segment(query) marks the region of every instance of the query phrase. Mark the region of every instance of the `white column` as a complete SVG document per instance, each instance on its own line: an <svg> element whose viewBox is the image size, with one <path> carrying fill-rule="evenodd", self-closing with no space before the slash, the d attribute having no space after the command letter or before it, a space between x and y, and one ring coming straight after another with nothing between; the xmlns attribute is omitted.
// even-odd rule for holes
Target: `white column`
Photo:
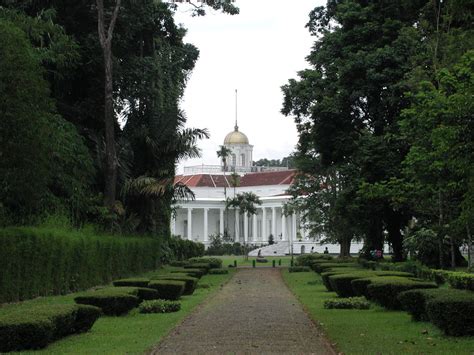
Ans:
<svg viewBox="0 0 474 355"><path fill-rule="evenodd" d="M258 223L257 218L257 214L254 214L253 217L253 224L252 228L253 230L252 241L255 242L257 241L257 230L258 232L257 225Z"/></svg>
<svg viewBox="0 0 474 355"><path fill-rule="evenodd" d="M248 225L249 221L248 217L246 213L243 214L244 222L244 238L246 244L248 241Z"/></svg>
<svg viewBox="0 0 474 355"><path fill-rule="evenodd" d="M296 213L293 213L292 216L292 235L291 237L293 241L297 240L297 227L296 223L297 221L296 217Z"/></svg>
<svg viewBox="0 0 474 355"><path fill-rule="evenodd" d="M170 223L170 230L172 235L176 235L176 213L172 213Z"/></svg>
<svg viewBox="0 0 474 355"><path fill-rule="evenodd" d="M224 234L224 210L222 207L220 210L220 217L219 222L220 220L219 228L220 226L219 231L220 235L223 236Z"/></svg>
<svg viewBox="0 0 474 355"><path fill-rule="evenodd" d="M188 208L187 213L187 234L188 240L192 240L192 208Z"/></svg>
<svg viewBox="0 0 474 355"><path fill-rule="evenodd" d="M203 211L204 218L203 222L204 234L203 241L206 242L208 241L208 208L204 208Z"/></svg>
<svg viewBox="0 0 474 355"><path fill-rule="evenodd" d="M276 228L276 208L274 207L272 207L272 232L271 232L274 238L275 243L277 241Z"/></svg>
<svg viewBox="0 0 474 355"><path fill-rule="evenodd" d="M282 213L281 217L282 233L282 241L285 241L286 239L286 217L283 213L283 208L281 212Z"/></svg>
<svg viewBox="0 0 474 355"><path fill-rule="evenodd" d="M240 228L239 213L238 209L235 209L235 242L239 242L240 240Z"/></svg>
<svg viewBox="0 0 474 355"><path fill-rule="evenodd" d="M262 209L262 241L265 242L269 239L268 238L266 230L267 221L266 214L266 209L264 206Z"/></svg>

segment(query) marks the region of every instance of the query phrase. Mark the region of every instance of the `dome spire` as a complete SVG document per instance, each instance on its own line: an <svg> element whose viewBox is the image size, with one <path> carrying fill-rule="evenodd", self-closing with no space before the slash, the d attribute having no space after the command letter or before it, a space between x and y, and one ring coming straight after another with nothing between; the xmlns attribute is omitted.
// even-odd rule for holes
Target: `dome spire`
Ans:
<svg viewBox="0 0 474 355"><path fill-rule="evenodd" d="M235 122L234 131L238 131L237 113L237 89L235 89Z"/></svg>

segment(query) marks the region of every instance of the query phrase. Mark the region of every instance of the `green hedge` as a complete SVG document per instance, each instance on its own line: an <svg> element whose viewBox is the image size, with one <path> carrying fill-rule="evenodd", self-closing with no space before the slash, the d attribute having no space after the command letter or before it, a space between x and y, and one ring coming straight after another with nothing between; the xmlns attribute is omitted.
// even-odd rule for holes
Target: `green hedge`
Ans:
<svg viewBox="0 0 474 355"><path fill-rule="evenodd" d="M195 242L188 240L182 239L175 237L170 238L165 238L167 246L164 258L168 260L164 260L168 262L176 260L186 260L190 258L197 257L204 255L205 249L204 244Z"/></svg>
<svg viewBox="0 0 474 355"><path fill-rule="evenodd" d="M309 272L312 270L309 267L305 266L292 266L294 267L289 267L288 270L290 273L297 272Z"/></svg>
<svg viewBox="0 0 474 355"><path fill-rule="evenodd" d="M186 274L192 277L200 278L206 274L207 274L207 271L203 269L195 269L187 268L189 269L179 270L174 270L170 272L173 273L178 273Z"/></svg>
<svg viewBox="0 0 474 355"><path fill-rule="evenodd" d="M149 287L154 289L158 291L160 299L173 300L178 300L184 292L185 286L185 281L161 280L154 280L149 283Z"/></svg>
<svg viewBox="0 0 474 355"><path fill-rule="evenodd" d="M113 236L95 236L82 234L78 232L36 228L21 227L0 229L0 303L29 299L34 297L68 293L86 289L97 285L106 284L115 279L145 272L156 268L160 262L160 239Z"/></svg>
<svg viewBox="0 0 474 355"><path fill-rule="evenodd" d="M328 291L332 292L333 290L330 284L329 280L329 276L335 275L338 274L353 273L351 272L365 271L359 268L332 268L325 271L320 274L324 285Z"/></svg>
<svg viewBox="0 0 474 355"><path fill-rule="evenodd" d="M405 291L399 294L398 298L402 306L402 308L412 315L413 320L418 321L429 321L428 313L427 315L426 311L426 305L429 300L437 297L446 295L454 298L461 293L469 292L465 291L447 288L439 288L437 289L416 289Z"/></svg>
<svg viewBox="0 0 474 355"><path fill-rule="evenodd" d="M474 336L474 295L471 291L461 292L461 291L455 294L449 293L439 295L427 301L426 308L426 312L431 322L444 331L446 335L457 336Z"/></svg>
<svg viewBox="0 0 474 355"><path fill-rule="evenodd" d="M184 266L185 269L199 269L203 270L207 274L211 268L210 264L208 263L190 263Z"/></svg>
<svg viewBox="0 0 474 355"><path fill-rule="evenodd" d="M199 279L190 276L177 274L172 274L168 275L158 275L153 277L152 279L155 280L165 280L184 281L185 283L185 287L183 291L183 295L192 295L197 286Z"/></svg>
<svg viewBox="0 0 474 355"><path fill-rule="evenodd" d="M131 278L127 279L122 279L113 281L113 285L119 287L147 287L150 280L146 278Z"/></svg>
<svg viewBox="0 0 474 355"><path fill-rule="evenodd" d="M353 268L357 267L357 265L353 263L341 263L343 262L337 263L332 262L330 263L313 263L312 266L313 270L317 272L317 273L321 273L330 269L341 268Z"/></svg>
<svg viewBox="0 0 474 355"><path fill-rule="evenodd" d="M164 300L158 299L160 300L146 301L142 302L139 307L139 313L165 313L176 312L181 309L181 303L177 301Z"/></svg>
<svg viewBox="0 0 474 355"><path fill-rule="evenodd" d="M331 256L324 254L303 254L305 255L301 255L296 258L296 265L301 266L306 266L310 267L313 262L316 261L325 261L333 259L332 256Z"/></svg>
<svg viewBox="0 0 474 355"><path fill-rule="evenodd" d="M348 298L338 298L326 300L324 303L324 308L327 309L370 309L370 303L363 297L350 297Z"/></svg>
<svg viewBox="0 0 474 355"><path fill-rule="evenodd" d="M375 275L369 271L365 271L361 270L360 272L355 272L343 274L334 274L329 277L329 283L333 291L336 292L339 297L352 297L356 296L351 283L353 280L366 278Z"/></svg>
<svg viewBox="0 0 474 355"><path fill-rule="evenodd" d="M388 309L401 309L401 304L397 297L399 293L412 289L431 288L435 288L438 286L434 283L400 277L378 277L372 279L371 283L367 287L367 291L368 299L376 302Z"/></svg>
<svg viewBox="0 0 474 355"><path fill-rule="evenodd" d="M188 263L193 264L201 264L199 263L209 264L211 269L217 269L222 267L222 259L217 258L203 257L193 257L195 258L190 258L188 261Z"/></svg>
<svg viewBox="0 0 474 355"><path fill-rule="evenodd" d="M209 272L210 275L215 275L228 274L229 272L229 270L225 269L213 269L209 270Z"/></svg>
<svg viewBox="0 0 474 355"><path fill-rule="evenodd" d="M77 305L37 305L35 306L20 306L9 312L0 316L0 352L18 351L28 349L34 349L43 348L55 340L74 333L84 332L90 329L101 313L100 309L96 307Z"/></svg>
<svg viewBox="0 0 474 355"><path fill-rule="evenodd" d="M474 274L467 273L461 272L451 272L447 274L447 278L448 282L451 286L452 287L458 289L474 291Z"/></svg>
<svg viewBox="0 0 474 355"><path fill-rule="evenodd" d="M169 262L170 267L171 266L178 267L182 267L188 263L187 261L181 260L177 260Z"/></svg>

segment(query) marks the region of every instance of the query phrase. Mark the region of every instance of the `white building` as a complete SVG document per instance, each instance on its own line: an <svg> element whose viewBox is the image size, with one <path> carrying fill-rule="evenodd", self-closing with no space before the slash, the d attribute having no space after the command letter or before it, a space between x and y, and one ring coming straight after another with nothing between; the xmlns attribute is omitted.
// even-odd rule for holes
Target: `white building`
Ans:
<svg viewBox="0 0 474 355"><path fill-rule="evenodd" d="M240 132L236 123L233 131L226 135L223 145L232 151L227 161L227 172L224 172L223 165L217 166L206 165L185 167L183 175L176 176L175 183L182 183L188 186L195 194L195 200L180 203L175 217L171 221L171 232L183 238L203 243L208 247L211 235L228 235L236 242L257 245L267 245L271 234L276 243L289 246L285 251L288 252L290 243L294 245L294 253L308 253L314 246L314 251L322 252L326 246L331 253L339 253L339 245L321 245L318 240L310 240L307 236L307 232L296 213L285 217L283 207L291 197L287 193L297 171L282 167L257 167L252 165L253 147L244 133ZM232 197L242 192L254 192L263 203L257 208L257 214L249 217L245 214L240 214L238 209L225 209L225 203L226 197ZM231 172L237 172L240 177L238 186L232 187ZM357 252L360 247L355 247L351 252Z"/></svg>

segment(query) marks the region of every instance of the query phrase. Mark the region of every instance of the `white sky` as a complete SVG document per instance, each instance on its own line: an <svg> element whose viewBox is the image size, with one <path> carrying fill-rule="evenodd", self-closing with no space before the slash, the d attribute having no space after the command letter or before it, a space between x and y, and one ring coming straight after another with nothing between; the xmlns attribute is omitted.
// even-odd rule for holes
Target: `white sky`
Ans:
<svg viewBox="0 0 474 355"><path fill-rule="evenodd" d="M292 118L283 116L280 112L283 100L283 96L280 87L287 83L288 79L296 77L296 73L308 66L305 60L314 41L305 26L308 21L308 14L314 7L324 5L326 0L236 0L236 4L240 9L240 15L232 16L209 11L205 17L191 17L185 5L180 5L175 16L175 22L183 24L188 31L185 41L199 47L200 56L187 86L182 104L188 118L187 127L208 128L211 138L198 143L202 151L202 157L181 162L177 172L181 172L183 166L206 164L219 164L216 152L223 143L225 135L233 130L235 114L235 89L238 89L238 118L239 130L247 135L254 148L253 159L257 160L263 158L280 159L292 152L297 142L297 132Z"/></svg>

